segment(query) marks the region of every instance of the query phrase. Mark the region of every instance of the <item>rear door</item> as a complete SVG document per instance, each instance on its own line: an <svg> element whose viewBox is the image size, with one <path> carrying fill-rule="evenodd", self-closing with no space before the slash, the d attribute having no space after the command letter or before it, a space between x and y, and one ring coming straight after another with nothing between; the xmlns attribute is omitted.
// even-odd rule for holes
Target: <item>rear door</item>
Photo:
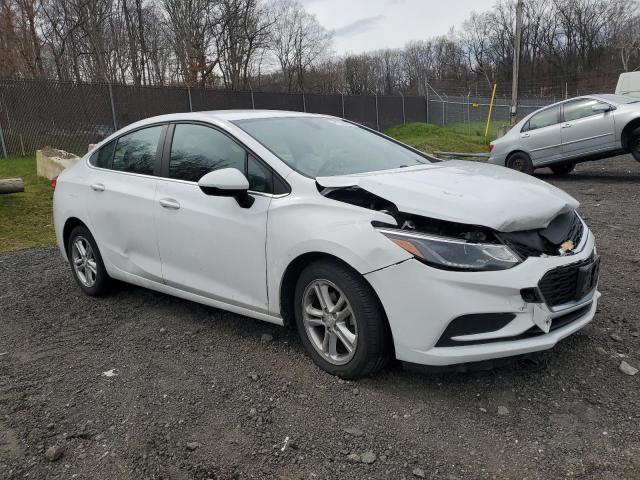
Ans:
<svg viewBox="0 0 640 480"><path fill-rule="evenodd" d="M161 145L166 129L166 125L156 125L136 130L126 134L104 146L90 157L91 168L87 187L90 191L87 197L89 203L88 208L93 233L102 255L110 266L129 274L155 281L162 281L161 268L158 252L154 214L154 202L162 152Z"/></svg>
<svg viewBox="0 0 640 480"><path fill-rule="evenodd" d="M520 148L528 153L534 165L542 164L556 160L561 157L562 151L560 115L560 106L554 106L540 111L533 115L523 127L520 136Z"/></svg>
<svg viewBox="0 0 640 480"><path fill-rule="evenodd" d="M599 104L608 105L603 102L590 98L582 98L563 103L562 148L563 158L577 157L601 151L615 148L615 125L612 111L604 112L596 112L592 110L594 106Z"/></svg>

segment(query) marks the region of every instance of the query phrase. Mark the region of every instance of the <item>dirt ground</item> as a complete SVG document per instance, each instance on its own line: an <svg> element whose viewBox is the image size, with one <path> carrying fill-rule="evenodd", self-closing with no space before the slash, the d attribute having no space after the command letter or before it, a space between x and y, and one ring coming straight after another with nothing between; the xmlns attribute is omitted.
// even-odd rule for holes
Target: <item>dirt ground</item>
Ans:
<svg viewBox="0 0 640 480"><path fill-rule="evenodd" d="M34 249L0 256L0 478L156 479L323 479L400 478L465 479L554 479L559 478L640 479L640 374L631 377L618 370L622 359L640 369L640 165L627 156L578 166L575 173L561 180L541 172L541 177L568 191L581 201L581 213L595 233L603 262L600 285L603 296L595 320L582 331L564 340L554 349L488 372L462 373L414 373L392 366L375 377L348 383L321 372L305 356L296 334L270 325L134 287L122 287L103 300L82 296L56 248Z"/></svg>

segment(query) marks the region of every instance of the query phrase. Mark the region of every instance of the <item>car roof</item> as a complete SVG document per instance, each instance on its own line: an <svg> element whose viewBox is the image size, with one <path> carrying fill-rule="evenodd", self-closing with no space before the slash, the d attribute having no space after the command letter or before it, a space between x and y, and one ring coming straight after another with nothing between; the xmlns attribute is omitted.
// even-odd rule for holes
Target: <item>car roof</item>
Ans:
<svg viewBox="0 0 640 480"><path fill-rule="evenodd" d="M276 110L218 110L178 113L161 115L147 118L135 123L138 125L162 122L193 120L219 120L233 122L231 121L265 118L302 117L327 117L327 115L323 115L292 111Z"/></svg>

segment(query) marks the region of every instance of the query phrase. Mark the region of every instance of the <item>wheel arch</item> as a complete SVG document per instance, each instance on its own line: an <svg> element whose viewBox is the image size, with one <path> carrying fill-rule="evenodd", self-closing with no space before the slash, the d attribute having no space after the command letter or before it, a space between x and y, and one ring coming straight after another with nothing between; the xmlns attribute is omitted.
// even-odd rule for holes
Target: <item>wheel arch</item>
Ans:
<svg viewBox="0 0 640 480"><path fill-rule="evenodd" d="M85 222L76 217L69 217L65 222L62 233L62 238L63 242L64 250L68 258L68 244L71 233L76 226L82 226L89 229Z"/></svg>
<svg viewBox="0 0 640 480"><path fill-rule="evenodd" d="M337 256L324 252L315 251L301 254L295 258L290 262L285 270L280 283L279 297L280 303L280 313L286 328L295 328L295 306L294 304L296 283L304 269L309 265L317 261L322 260L339 263L359 275L366 283L372 291L385 320L387 331L390 336L390 344L393 345L393 338L386 312L382 303L376 291L366 277L359 272L347 262Z"/></svg>
<svg viewBox="0 0 640 480"><path fill-rule="evenodd" d="M527 151L520 149L515 149L517 150L510 151L507 155L505 161L505 165L513 155L521 153L522 154L527 155L531 160L531 156Z"/></svg>
<svg viewBox="0 0 640 480"><path fill-rule="evenodd" d="M628 151L629 149L628 141L631 134L635 129L640 128L640 117L632 120L626 124L622 131L621 136L621 142L623 149Z"/></svg>

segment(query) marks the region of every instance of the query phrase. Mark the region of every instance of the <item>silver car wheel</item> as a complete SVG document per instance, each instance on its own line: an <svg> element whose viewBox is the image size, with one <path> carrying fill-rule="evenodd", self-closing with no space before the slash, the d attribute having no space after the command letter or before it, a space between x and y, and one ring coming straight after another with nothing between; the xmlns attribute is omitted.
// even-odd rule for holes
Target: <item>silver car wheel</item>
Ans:
<svg viewBox="0 0 640 480"><path fill-rule="evenodd" d="M94 286L96 282L98 273L96 259L91 245L86 238L79 236L74 241L72 248L72 262L75 274L81 283L86 287L90 288Z"/></svg>
<svg viewBox="0 0 640 480"><path fill-rule="evenodd" d="M302 301L303 322L307 336L315 350L325 359L333 365L344 365L352 359L356 352L358 339L356 318L345 294L332 282L321 278L310 283L305 289Z"/></svg>

